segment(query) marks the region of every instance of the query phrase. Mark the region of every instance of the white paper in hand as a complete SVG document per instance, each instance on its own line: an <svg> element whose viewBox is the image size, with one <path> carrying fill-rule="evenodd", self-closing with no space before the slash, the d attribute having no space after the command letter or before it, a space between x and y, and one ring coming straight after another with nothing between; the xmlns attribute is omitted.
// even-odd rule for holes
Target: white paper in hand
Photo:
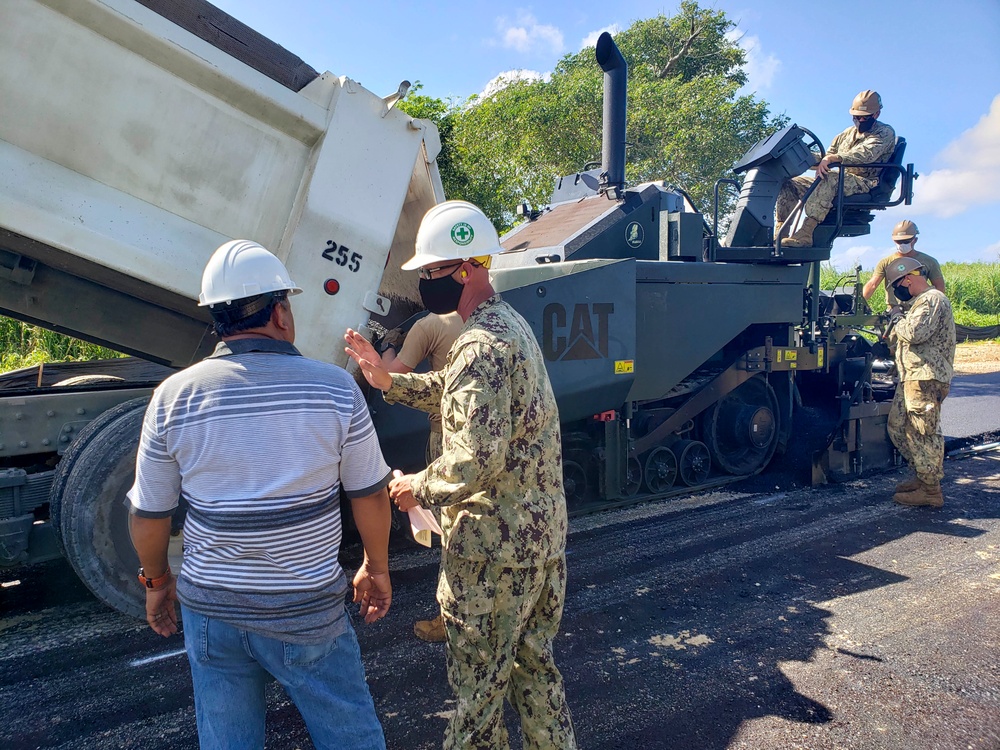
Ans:
<svg viewBox="0 0 1000 750"><path fill-rule="evenodd" d="M434 515L431 511L420 506L415 506L408 511L412 534L415 540L420 544L427 547L431 547L432 537L432 532L442 536L443 532Z"/></svg>

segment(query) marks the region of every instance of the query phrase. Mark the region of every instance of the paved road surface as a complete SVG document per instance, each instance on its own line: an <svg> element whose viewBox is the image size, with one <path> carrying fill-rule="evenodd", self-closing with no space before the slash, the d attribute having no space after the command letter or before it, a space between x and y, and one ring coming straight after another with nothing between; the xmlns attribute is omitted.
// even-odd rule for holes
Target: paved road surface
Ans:
<svg viewBox="0 0 1000 750"><path fill-rule="evenodd" d="M767 474L754 481L755 492L727 491L578 518L571 523L569 596L558 648L581 748L777 749L998 750L1000 741L1000 453L948 462L947 506L941 511L902 509L887 500L901 472L822 489L767 489ZM62 562L22 571L20 585L0 589L0 706L0 748L196 748L190 681L179 638L166 640L95 602ZM359 628L369 679L391 748L437 748L452 704L445 681L442 646L420 643L409 633L414 619L432 613L436 553L405 548L394 556L396 601L388 621ZM312 747L297 712L275 688L270 701L268 748Z"/></svg>
<svg viewBox="0 0 1000 750"><path fill-rule="evenodd" d="M945 435L956 438L964 438L998 430L1000 418L1000 372L955 377L952 382L950 394L942 406L942 425Z"/></svg>

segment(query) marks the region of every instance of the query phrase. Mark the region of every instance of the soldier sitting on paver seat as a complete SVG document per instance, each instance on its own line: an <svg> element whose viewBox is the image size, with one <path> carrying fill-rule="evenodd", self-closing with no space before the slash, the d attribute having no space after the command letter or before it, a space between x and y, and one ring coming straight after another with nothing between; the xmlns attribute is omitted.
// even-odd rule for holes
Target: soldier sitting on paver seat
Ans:
<svg viewBox="0 0 1000 750"><path fill-rule="evenodd" d="M896 142L895 132L890 126L877 120L882 106L879 94L872 90L866 90L855 96L850 111L854 124L835 138L824 156L815 167L819 183L807 199L804 208L805 217L801 227L781 243L788 247L813 247L813 232L828 214L837 195L838 181L836 173L830 174L830 165L836 162L846 166L843 177L843 196L869 192L878 184L879 168L861 169L848 166L884 162L891 156ZM814 179L807 176L799 176L786 181L776 199L775 242L782 226L806 191L813 185Z"/></svg>

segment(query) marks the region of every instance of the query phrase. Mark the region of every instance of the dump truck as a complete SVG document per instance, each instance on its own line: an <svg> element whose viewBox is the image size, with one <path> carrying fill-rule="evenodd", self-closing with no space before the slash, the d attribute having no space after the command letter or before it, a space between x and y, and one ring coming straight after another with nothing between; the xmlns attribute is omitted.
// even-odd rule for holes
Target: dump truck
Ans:
<svg viewBox="0 0 1000 750"><path fill-rule="evenodd" d="M297 345L305 355L344 364L343 329L396 325L419 309L416 279L398 269L411 252L419 220L443 195L435 159L441 147L434 124L409 117L394 106L407 84L383 98L351 79L317 72L290 53L201 0L13 0L3 3L0 46L0 313L132 355L132 360L46 367L6 380L0 395L0 566L42 561L64 554L99 599L135 614L134 560L120 501L128 488L144 405L155 385L169 373L204 358L215 346L208 315L196 306L202 270L214 248L232 238L253 237L277 254L306 291L296 299Z"/></svg>
<svg viewBox="0 0 1000 750"><path fill-rule="evenodd" d="M125 493L131 485L142 415L152 389L171 372L203 358L214 347L208 316L196 306L202 266L216 246L231 238L249 237L274 250L306 292L296 297L297 345L308 356L346 365L341 338L347 326L367 331L375 342L422 314L415 275L400 272L425 210L444 198L435 162L440 146L435 128L394 108L406 85L382 98L348 78L322 74L202 0L11 0L0 33L0 95L12 114L0 122L0 313L131 354L131 359L42 366L0 377L0 566L65 557L97 598L124 612L141 616L144 600L134 577L138 562L128 538ZM595 49L606 80L602 167L560 178L549 206L524 210L527 220L504 236L491 273L495 286L529 321L542 347L563 423L564 483L571 513L715 486L759 472L794 441L796 413L811 397L828 416L812 461L815 481L854 475L897 461L884 429L892 386L878 383L879 353L859 331L879 329L880 320L862 308L859 294L820 294L817 274L836 237L868 233L873 211L909 201L915 176L900 147L883 169L882 192L844 198L815 236L816 248L787 248L773 238L773 208L781 181L809 169L823 147L809 131L792 124L754 146L716 190L739 189L735 213L727 220L699 212L683 190L661 182L627 186L624 175L627 65L607 33ZM418 468L422 460L427 420L406 407L385 405L377 391L368 395L383 449L393 467ZM171 556L182 555L183 515L176 515Z"/></svg>

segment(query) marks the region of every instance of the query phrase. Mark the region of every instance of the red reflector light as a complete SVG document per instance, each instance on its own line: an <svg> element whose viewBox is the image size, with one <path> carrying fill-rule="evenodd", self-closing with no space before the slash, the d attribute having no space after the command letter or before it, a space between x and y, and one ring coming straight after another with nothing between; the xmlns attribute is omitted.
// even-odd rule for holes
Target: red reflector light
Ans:
<svg viewBox="0 0 1000 750"><path fill-rule="evenodd" d="M334 295L338 293L340 288L339 282L335 279L327 279L324 284L324 291L329 295Z"/></svg>

